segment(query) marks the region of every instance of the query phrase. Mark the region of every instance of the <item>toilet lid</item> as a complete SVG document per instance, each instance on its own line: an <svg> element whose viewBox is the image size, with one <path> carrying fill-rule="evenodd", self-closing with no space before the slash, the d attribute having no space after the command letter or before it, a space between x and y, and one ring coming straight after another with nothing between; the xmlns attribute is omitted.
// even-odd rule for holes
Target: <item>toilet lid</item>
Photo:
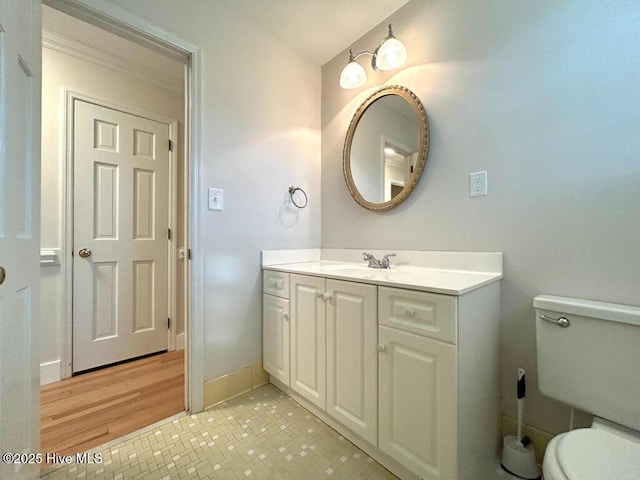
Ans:
<svg viewBox="0 0 640 480"><path fill-rule="evenodd" d="M557 451L558 460L565 474L569 479L584 480L640 480L640 444L611 433L592 429L578 429L563 435L558 444Z"/></svg>

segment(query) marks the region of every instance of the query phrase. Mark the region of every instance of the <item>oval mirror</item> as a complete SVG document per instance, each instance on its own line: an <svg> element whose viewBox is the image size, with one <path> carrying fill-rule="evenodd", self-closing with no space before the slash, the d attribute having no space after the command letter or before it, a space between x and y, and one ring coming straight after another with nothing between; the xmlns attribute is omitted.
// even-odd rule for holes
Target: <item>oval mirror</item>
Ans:
<svg viewBox="0 0 640 480"><path fill-rule="evenodd" d="M343 153L343 170L348 189L357 203L370 210L382 211L390 209L402 203L414 189L426 165L429 143L429 130L426 112L419 98L410 90L401 86L386 86L375 92L362 103L354 114L347 132Z"/></svg>

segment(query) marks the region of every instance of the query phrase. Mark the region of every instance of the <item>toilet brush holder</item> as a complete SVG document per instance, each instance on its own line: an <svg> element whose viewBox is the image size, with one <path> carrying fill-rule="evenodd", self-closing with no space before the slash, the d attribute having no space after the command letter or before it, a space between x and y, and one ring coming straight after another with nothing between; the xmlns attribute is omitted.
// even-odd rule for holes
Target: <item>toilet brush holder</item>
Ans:
<svg viewBox="0 0 640 480"><path fill-rule="evenodd" d="M540 472L535 458L535 454L526 436L521 443L515 435L504 436L501 463L502 468L509 473L523 479L530 480L536 480L541 478Z"/></svg>

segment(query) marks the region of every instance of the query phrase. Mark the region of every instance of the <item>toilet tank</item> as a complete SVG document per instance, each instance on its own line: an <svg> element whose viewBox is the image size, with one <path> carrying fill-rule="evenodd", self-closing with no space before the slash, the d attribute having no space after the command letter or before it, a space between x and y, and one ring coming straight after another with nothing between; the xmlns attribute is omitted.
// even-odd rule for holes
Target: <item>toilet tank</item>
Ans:
<svg viewBox="0 0 640 480"><path fill-rule="evenodd" d="M640 307L615 304L572 298L545 295L535 297L533 305L536 312L536 334L538 377L539 388L543 394L592 414L640 431ZM555 319L566 317L571 325L565 328L557 324L542 319L541 315Z"/></svg>

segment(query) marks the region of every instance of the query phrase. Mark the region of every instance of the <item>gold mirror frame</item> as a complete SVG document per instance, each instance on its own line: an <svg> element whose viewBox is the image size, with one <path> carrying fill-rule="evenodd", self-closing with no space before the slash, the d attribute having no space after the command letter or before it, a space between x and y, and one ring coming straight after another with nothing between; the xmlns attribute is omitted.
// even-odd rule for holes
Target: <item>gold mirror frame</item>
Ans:
<svg viewBox="0 0 640 480"><path fill-rule="evenodd" d="M343 152L343 171L348 190L356 202L366 209L374 211L384 211L394 208L407 199L416 186L426 166L430 138L428 121L426 113L421 101L412 91L405 87L396 85L392 85L381 88L368 97L358 108L353 116L347 131ZM351 147L358 123L368 108L377 100L387 95L396 95L405 99L415 113L420 129L420 140L418 160L409 181L398 194L388 201L380 203L374 203L366 200L358 190L354 182L351 169Z"/></svg>

